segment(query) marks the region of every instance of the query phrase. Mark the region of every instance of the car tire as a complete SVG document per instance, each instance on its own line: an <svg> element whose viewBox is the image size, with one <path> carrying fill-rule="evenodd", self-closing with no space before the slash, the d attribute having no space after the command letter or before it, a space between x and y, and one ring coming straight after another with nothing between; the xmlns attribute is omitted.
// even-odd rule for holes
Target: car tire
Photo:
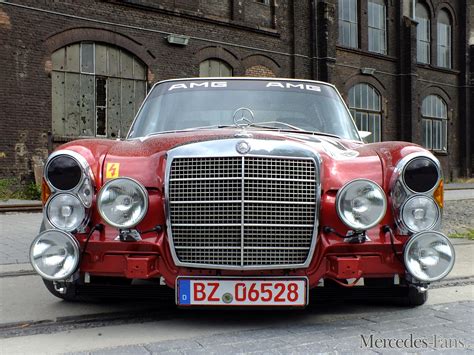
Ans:
<svg viewBox="0 0 474 355"><path fill-rule="evenodd" d="M412 286L409 286L408 289L408 297L407 295L408 306L413 307L415 307L423 305L427 301L428 297L428 292L427 290L421 291L416 287Z"/></svg>
<svg viewBox="0 0 474 355"><path fill-rule="evenodd" d="M43 281L46 287L50 293L57 297L66 301L73 302L90 302L95 300L85 297L76 295L76 288L74 283L69 283L65 294L61 293L56 290L53 281L43 279Z"/></svg>
<svg viewBox="0 0 474 355"><path fill-rule="evenodd" d="M65 294L60 293L55 289L53 281L42 279L48 291L54 296L69 302L89 302L94 301L89 298L82 297L76 295L76 291L75 284L72 283L68 285L67 290ZM45 224L43 220L40 227L40 233L46 230Z"/></svg>

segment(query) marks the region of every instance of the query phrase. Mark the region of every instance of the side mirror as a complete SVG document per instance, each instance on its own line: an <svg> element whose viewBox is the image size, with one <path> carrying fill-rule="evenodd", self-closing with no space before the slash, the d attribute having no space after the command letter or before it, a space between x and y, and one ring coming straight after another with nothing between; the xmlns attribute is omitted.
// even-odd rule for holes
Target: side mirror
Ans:
<svg viewBox="0 0 474 355"><path fill-rule="evenodd" d="M372 134L372 132L366 131L358 131L359 134L362 139L364 139L368 137Z"/></svg>

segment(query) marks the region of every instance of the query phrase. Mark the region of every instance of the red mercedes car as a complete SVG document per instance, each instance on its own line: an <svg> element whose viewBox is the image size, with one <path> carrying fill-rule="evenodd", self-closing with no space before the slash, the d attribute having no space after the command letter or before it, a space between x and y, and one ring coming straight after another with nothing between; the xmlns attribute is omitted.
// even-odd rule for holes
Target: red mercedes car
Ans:
<svg viewBox="0 0 474 355"><path fill-rule="evenodd" d="M255 78L197 78L162 81L149 92L125 140L85 139L63 144L49 157L45 166L43 187L44 219L40 233L32 243L30 253L31 263L51 293L66 300L82 300L118 286L132 289L147 280L147 284L174 289L177 306L238 306L305 307L309 301L309 289L317 296L328 290L338 293L349 289L352 296L399 297L411 306L426 302L428 285L445 277L452 269L455 257L453 247L447 237L439 232L443 207L443 179L439 162L430 152L415 144L403 142L364 143L362 137L369 133L358 131L349 111L335 87L327 83L303 80Z"/></svg>

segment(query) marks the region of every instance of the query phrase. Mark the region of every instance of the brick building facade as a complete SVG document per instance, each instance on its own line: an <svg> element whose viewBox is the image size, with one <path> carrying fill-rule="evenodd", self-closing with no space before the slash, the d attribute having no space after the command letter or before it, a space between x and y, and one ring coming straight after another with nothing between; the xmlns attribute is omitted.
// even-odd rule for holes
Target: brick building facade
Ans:
<svg viewBox="0 0 474 355"><path fill-rule="evenodd" d="M439 157L448 179L472 175L474 158L473 91L474 6L470 0L340 0L45 0L12 0L0 2L0 115L0 177L14 176L24 180L32 179L33 164L45 158L53 146L74 138L96 136L115 138L123 136L147 89L155 82L171 78L211 75L260 76L315 79L334 83L343 95L361 129L372 131L372 140L406 140L427 146Z"/></svg>

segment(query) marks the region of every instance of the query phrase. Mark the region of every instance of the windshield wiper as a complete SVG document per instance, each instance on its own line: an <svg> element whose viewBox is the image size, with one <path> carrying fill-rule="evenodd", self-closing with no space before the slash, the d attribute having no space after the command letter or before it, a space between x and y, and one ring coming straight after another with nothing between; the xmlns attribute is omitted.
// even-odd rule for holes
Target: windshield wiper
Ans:
<svg viewBox="0 0 474 355"><path fill-rule="evenodd" d="M269 121L265 122L254 123L244 128L252 128L252 127L272 130L276 130L290 133L294 132L299 133L315 135L320 135L332 137L340 139L341 137L337 135L329 133L314 131L306 130L301 128L284 122L276 121ZM183 129L162 131L158 132L152 132L141 138L147 138L153 136L170 133L190 132L190 131L210 129L233 128L241 128L234 125L211 125L207 126L202 126ZM280 124L283 126L287 127L286 129L268 125L266 124L274 124L272 123Z"/></svg>
<svg viewBox="0 0 474 355"><path fill-rule="evenodd" d="M324 132L307 130L301 128L287 123L286 122L276 121L268 121L266 122L260 122L252 124L248 127L267 128L265 129L279 130L287 132L297 131L299 133L309 134L316 135L320 135L332 137L336 138L341 139L341 137L335 134L328 133ZM264 125L267 124L271 124L273 123L280 124L287 127L291 128L291 130L283 129L277 127Z"/></svg>
<svg viewBox="0 0 474 355"><path fill-rule="evenodd" d="M188 131L201 130L209 129L222 128L234 127L234 125L210 125L208 126L203 126L188 128L184 129L170 130L157 132L153 132L146 135L143 137L145 138L156 135L171 133L188 132Z"/></svg>
<svg viewBox="0 0 474 355"><path fill-rule="evenodd" d="M277 124L293 129L291 130L301 131L305 131L305 130L301 128L290 124L285 122L279 121L267 121L263 122L258 122L250 124L250 126L253 126L267 128L272 128L274 129L278 127L270 126L266 126L269 124Z"/></svg>

